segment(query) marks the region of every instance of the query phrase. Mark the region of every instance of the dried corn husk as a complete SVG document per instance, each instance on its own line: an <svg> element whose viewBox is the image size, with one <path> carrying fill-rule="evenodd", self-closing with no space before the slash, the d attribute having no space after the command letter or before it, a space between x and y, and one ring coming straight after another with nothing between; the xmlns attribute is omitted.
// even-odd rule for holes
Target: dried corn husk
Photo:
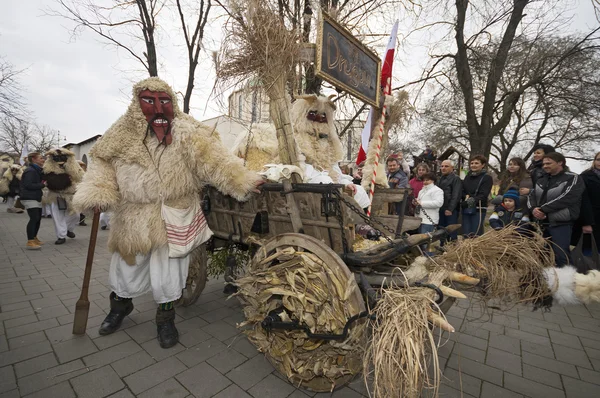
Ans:
<svg viewBox="0 0 600 398"><path fill-rule="evenodd" d="M248 266L243 277L237 280L238 296L243 305L246 321L239 326L247 326L245 332L253 344L294 384L317 391L331 391L334 387L345 383L362 370L362 352L366 339L366 321L355 322L346 341L330 341L309 339L303 331L273 331L268 335L260 324L271 311L276 310L282 320L294 320L308 326L313 333L341 333L348 319L361 311L361 305L356 300L355 290L357 286L353 278L349 278L340 268L327 265L312 253L296 251L293 247L286 247L258 262L255 258Z"/></svg>

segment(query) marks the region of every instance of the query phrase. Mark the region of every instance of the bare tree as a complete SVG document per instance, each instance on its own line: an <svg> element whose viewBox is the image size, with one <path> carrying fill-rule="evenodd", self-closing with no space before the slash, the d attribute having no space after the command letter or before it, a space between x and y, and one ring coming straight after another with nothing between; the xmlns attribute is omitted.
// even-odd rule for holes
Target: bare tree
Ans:
<svg viewBox="0 0 600 398"><path fill-rule="evenodd" d="M42 125L34 124L32 130L32 134L29 141L31 145L29 150L34 150L38 152L44 153L53 147L55 147L60 143L59 136L59 131L52 128L46 125Z"/></svg>
<svg viewBox="0 0 600 398"><path fill-rule="evenodd" d="M186 23L184 13L184 9L181 4L180 0L176 0L177 9L179 14L186 44L188 59L188 80L186 90L184 96L184 113L189 113L191 96L193 91L194 86L195 72L197 67L205 29L211 7L211 0L200 0L198 6L198 10L195 10L196 17L194 30L191 31Z"/></svg>
<svg viewBox="0 0 600 398"><path fill-rule="evenodd" d="M0 120L0 148L4 150L19 154L20 155L25 144L30 142L33 135L32 127L30 122L26 120L9 117L5 117Z"/></svg>
<svg viewBox="0 0 600 398"><path fill-rule="evenodd" d="M47 15L61 17L71 21L75 24L71 31L72 38L76 38L83 30L88 29L100 36L107 43L125 51L133 58L141 63L150 76L158 76L157 59L155 39L156 18L164 6L164 1L156 0L114 0L112 5L105 6L95 0L56 0L58 8L48 10ZM139 41L144 42L144 48L139 48Z"/></svg>
<svg viewBox="0 0 600 398"><path fill-rule="evenodd" d="M573 158L588 159L593 155L594 145L600 145L600 103L596 100L600 94L600 76L596 66L600 64L600 46L588 35L583 37L537 37L530 39L520 38L516 40L507 60L503 76L499 79L496 99L493 104L492 122L493 132L489 155L497 161L500 171L504 170L510 157L520 155L526 160L531 156L531 147L540 142L550 143ZM464 94L454 78L456 71L450 64L442 73L448 83L438 87L423 113L428 141L440 146L457 145L467 152L473 148L465 107ZM472 80L475 103L482 105L488 73L487 64L496 55L491 46L472 46L470 63ZM516 92L520 93L507 107L507 101Z"/></svg>
<svg viewBox="0 0 600 398"><path fill-rule="evenodd" d="M18 70L9 62L2 58L0 58L0 117L7 118L22 118L24 114L25 103L21 92L21 88L17 76L23 72L23 70Z"/></svg>

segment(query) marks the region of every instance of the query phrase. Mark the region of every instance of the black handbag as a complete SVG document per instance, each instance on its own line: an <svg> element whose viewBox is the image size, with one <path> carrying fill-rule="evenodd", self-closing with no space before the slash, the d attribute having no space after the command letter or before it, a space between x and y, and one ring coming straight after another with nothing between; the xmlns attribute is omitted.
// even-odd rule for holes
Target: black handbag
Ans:
<svg viewBox="0 0 600 398"><path fill-rule="evenodd" d="M596 243L593 234L582 234L576 247L572 250L571 255L573 264L576 268L578 273L582 273L584 274L591 270L598 270L600 267L600 257ZM584 237L589 237L591 241L592 255L590 256L584 256L583 251Z"/></svg>
<svg viewBox="0 0 600 398"><path fill-rule="evenodd" d="M467 204L468 205L463 207L463 214L468 215L472 215L476 214L478 209L477 207L477 203L474 203L473 206L469 206L467 200L466 200L462 202ZM480 188L482 182L485 176L485 175L481 177L479 182L473 195L473 197L477 195Z"/></svg>

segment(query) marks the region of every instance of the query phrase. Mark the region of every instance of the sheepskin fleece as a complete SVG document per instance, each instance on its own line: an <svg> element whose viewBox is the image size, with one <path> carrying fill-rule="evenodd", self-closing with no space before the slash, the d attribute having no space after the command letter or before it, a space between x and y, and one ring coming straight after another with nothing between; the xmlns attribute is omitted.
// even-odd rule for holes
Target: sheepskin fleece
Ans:
<svg viewBox="0 0 600 398"><path fill-rule="evenodd" d="M262 171L265 164L275 163L279 163L279 158L278 143L274 126L264 123L253 126L251 130L249 129L238 135L234 143L233 150L234 155L245 160L246 168L256 171Z"/></svg>
<svg viewBox="0 0 600 398"><path fill-rule="evenodd" d="M562 268L548 268L544 269L544 275L549 287L552 292L553 299L555 300L558 305L568 305L579 304L581 303L575 293L575 288L576 284L575 280L577 272L575 268L570 266L566 266Z"/></svg>
<svg viewBox="0 0 600 398"><path fill-rule="evenodd" d="M429 273L428 268L427 270L427 265L430 259L424 256L418 256L413 262L410 266L404 273L407 280L412 283L421 280L426 277Z"/></svg>
<svg viewBox="0 0 600 398"><path fill-rule="evenodd" d="M62 197L67 203L67 207L69 214L73 214L75 210L72 205L73 195L75 194L77 186L83 179L84 172L77 161L73 152L63 148L55 148L46 152L46 162L44 163L43 170L44 174L48 174L53 173L58 175L63 174L68 174L72 182L70 186L65 189L57 191L49 189L47 199L48 203L52 203L56 201L57 197ZM58 163L53 160L52 155L56 155L61 154L67 155L67 160L62 167Z"/></svg>
<svg viewBox="0 0 600 398"><path fill-rule="evenodd" d="M10 190L10 184L14 176L20 181L21 179L24 168L18 165L12 164L5 172L0 180L0 195L6 195ZM16 175L13 175L12 170L17 169L18 171Z"/></svg>
<svg viewBox="0 0 600 398"><path fill-rule="evenodd" d="M292 106L291 113L291 120L294 130L294 134L296 142L301 152L306 157L306 163L310 164L317 169L326 170L332 178L335 183L338 183L340 177L337 172L333 170L333 166L343 159L343 148L334 126L334 113L336 109L335 105L326 97L313 95L305 95L295 101ZM319 114L324 113L327 115L327 123L319 123L308 120L306 117L309 111L315 111ZM319 138L319 134L326 134L329 138Z"/></svg>
<svg viewBox="0 0 600 398"><path fill-rule="evenodd" d="M149 78L135 85L133 91L133 99L126 113L99 139L90 152L92 160L74 198L74 203L79 211L98 207L104 211L111 210L113 214L109 238L109 248L111 252L117 252L123 257L138 254L146 254L153 249L167 243L165 226L161 216L161 198L168 207L187 208L200 198L200 193L206 184L212 185L222 192L239 200L245 200L259 176L243 167L242 160L232 155L212 134L213 130L179 111L173 90L158 78ZM161 145L152 132L145 140L148 150L144 145L147 123L138 103L139 93L145 89L168 92L173 100L175 115L171 132L174 141L168 146Z"/></svg>
<svg viewBox="0 0 600 398"><path fill-rule="evenodd" d="M596 270L590 270L587 274L583 274L577 273L575 276L575 294L579 300L586 304L589 304L593 302L600 302L600 272Z"/></svg>

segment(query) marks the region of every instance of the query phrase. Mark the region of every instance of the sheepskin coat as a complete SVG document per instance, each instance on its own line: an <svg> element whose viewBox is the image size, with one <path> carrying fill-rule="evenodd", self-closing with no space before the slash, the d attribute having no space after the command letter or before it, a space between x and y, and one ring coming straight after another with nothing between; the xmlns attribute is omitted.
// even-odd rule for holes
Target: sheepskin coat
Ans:
<svg viewBox="0 0 600 398"><path fill-rule="evenodd" d="M256 171L261 171L266 164L276 163L280 163L279 154L278 143L274 126L266 123L262 123L254 126L243 133L238 135L234 143L233 150L234 155L244 160L246 168Z"/></svg>
<svg viewBox="0 0 600 398"><path fill-rule="evenodd" d="M83 179L84 172L77 161L73 152L63 148L54 148L46 153L46 160L43 167L43 172L46 177L48 185L47 203L54 203L59 196L67 201L67 207L69 214L73 214L75 211L72 205L72 200L78 185ZM53 156L59 154L67 156L67 161L62 165L54 161ZM65 180L67 177L71 184L65 184L61 181L61 187L57 188L53 187L52 180Z"/></svg>
<svg viewBox="0 0 600 398"><path fill-rule="evenodd" d="M0 195L16 196L15 187L18 192L18 188L19 182L15 186L14 178L20 182L23 172L23 168L18 165L11 165L5 172L0 180ZM17 170L17 174L13 174L13 170Z"/></svg>
<svg viewBox="0 0 600 398"><path fill-rule="evenodd" d="M158 78L150 78L137 83L133 89L133 99L126 113L114 123L90 151L92 161L75 195L74 204L80 211L97 207L103 211L112 211L111 226L109 238L109 250L120 254L123 258L138 254L145 254L167 243L165 224L161 217L161 204L180 209L187 208L197 201L204 186L209 184L238 200L245 200L260 177L244 167L241 160L232 155L212 132L210 128L181 112L176 102L176 95L169 85ZM173 142L166 146L160 144L152 132L147 134L147 122L141 110L138 99L140 92L146 90L169 93L173 102L174 118L171 131Z"/></svg>

